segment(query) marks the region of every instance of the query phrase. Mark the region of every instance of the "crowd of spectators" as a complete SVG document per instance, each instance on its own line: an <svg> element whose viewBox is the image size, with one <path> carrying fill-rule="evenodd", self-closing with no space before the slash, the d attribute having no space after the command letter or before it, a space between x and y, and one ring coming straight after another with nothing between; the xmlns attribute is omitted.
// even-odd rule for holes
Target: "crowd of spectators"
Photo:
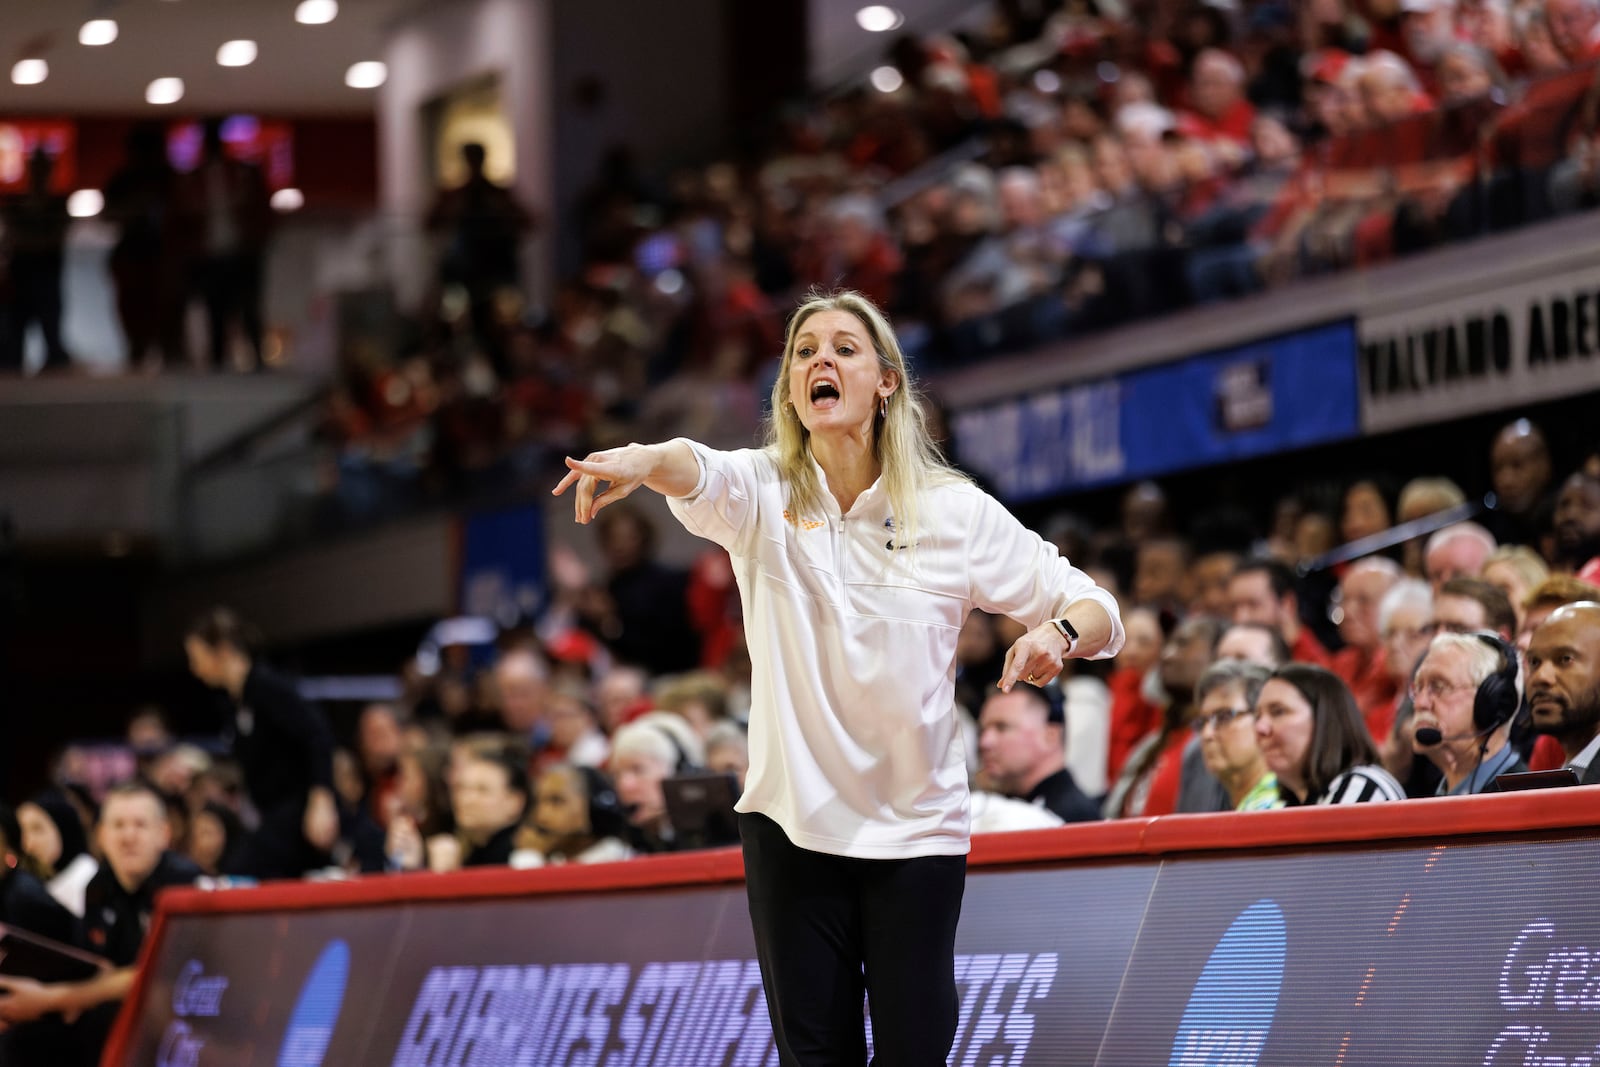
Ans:
<svg viewBox="0 0 1600 1067"><path fill-rule="evenodd" d="M977 833L1100 819L1378 801L1493 791L1501 774L1569 767L1584 785L1600 779L1600 453L1561 470L1538 426L1516 419L1488 443L1495 507L1468 521L1457 518L1467 492L1447 478L1419 478L1395 492L1382 478L1353 479L1333 514L1287 497L1259 530L1203 514L1182 525L1156 484L1128 489L1118 527L1094 531L1067 515L1051 521L1048 536L1119 599L1128 638L1122 653L1105 664L1074 660L1056 685L995 688L1018 624L977 612L966 621L958 651L955 712L964 723ZM130 915L149 907L155 885L210 879L220 885L287 877L337 878L482 867L604 862L719 843L717 811L674 804L675 784L725 782L724 797L736 797L746 768L750 670L728 558L711 546L686 569L655 560L651 520L624 501L600 516L606 571L592 574L565 549L551 553L552 593L536 614L509 628L454 625L397 670L401 697L359 707L343 731L259 656L260 637L226 608L196 619L184 642L189 669L217 701L217 737L174 739L159 709L141 710L128 729L139 777L98 797L76 777L70 750L48 790L0 812L0 837L9 856L0 919L95 944L89 898L109 892ZM1338 545L1373 539L1412 522L1383 549L1317 570ZM56 994L0 978L12 995L0 1017ZM75 1010L121 994L108 978L92 994L70 987ZM125 831L107 823L113 800Z"/></svg>
<svg viewBox="0 0 1600 1067"><path fill-rule="evenodd" d="M1340 0L1293 5L1271 0L1226 4L1076 0L1068 3L996 3L987 18L956 33L900 37L887 51L893 75L789 106L758 153L678 171L659 184L618 147L579 202L583 265L541 309L509 293L491 324L460 299L398 359L377 349L350 352L326 422L331 500L357 513L430 492L532 481L560 454L681 431L714 445L749 442L763 413L785 311L811 286L855 288L886 309L923 372L1489 233L1594 205L1595 66L1600 15L1587 0Z"/></svg>

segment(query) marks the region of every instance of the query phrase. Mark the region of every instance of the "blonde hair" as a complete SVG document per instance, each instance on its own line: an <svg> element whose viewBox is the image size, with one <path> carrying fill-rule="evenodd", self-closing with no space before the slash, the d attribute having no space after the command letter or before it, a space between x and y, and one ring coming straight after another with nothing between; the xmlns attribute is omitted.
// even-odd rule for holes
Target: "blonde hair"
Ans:
<svg viewBox="0 0 1600 1067"><path fill-rule="evenodd" d="M829 293L814 290L789 320L782 359L772 391L765 446L788 489L790 513L800 517L821 510L822 492L809 452L809 433L789 400L789 379L799 333L806 320L822 311L848 312L862 323L875 350L880 370L890 372L898 381L897 388L884 399L882 413L875 418L873 445L895 524L893 534L901 547L914 546L921 519L921 495L935 485L967 483L967 477L948 464L929 433L924 402L912 381L892 326L872 302L857 292L842 289Z"/></svg>
<svg viewBox="0 0 1600 1067"><path fill-rule="evenodd" d="M1528 546L1514 544L1501 546L1489 555L1480 571L1480 575L1492 565L1503 563L1516 572L1530 590L1537 587L1550 576L1548 565L1538 553Z"/></svg>

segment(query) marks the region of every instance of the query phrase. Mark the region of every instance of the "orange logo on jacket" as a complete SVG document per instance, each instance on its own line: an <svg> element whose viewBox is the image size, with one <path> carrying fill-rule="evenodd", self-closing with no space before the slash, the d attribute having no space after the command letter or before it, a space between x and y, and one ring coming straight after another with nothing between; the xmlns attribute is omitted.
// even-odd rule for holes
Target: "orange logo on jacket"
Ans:
<svg viewBox="0 0 1600 1067"><path fill-rule="evenodd" d="M794 526L801 527L806 530L812 530L825 526L824 522L818 520L804 519L797 519L789 510L785 509L782 514L785 521Z"/></svg>

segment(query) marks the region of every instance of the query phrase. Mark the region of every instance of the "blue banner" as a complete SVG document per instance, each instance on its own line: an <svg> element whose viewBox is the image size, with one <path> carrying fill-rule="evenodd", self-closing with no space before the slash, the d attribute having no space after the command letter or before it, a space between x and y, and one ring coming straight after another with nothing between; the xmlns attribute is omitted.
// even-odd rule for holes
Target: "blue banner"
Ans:
<svg viewBox="0 0 1600 1067"><path fill-rule="evenodd" d="M547 593L545 543L542 512L535 504L527 504L504 510L471 515L463 519L461 533L460 610L463 615L493 619L503 627L532 617L542 605Z"/></svg>
<svg viewBox="0 0 1600 1067"><path fill-rule="evenodd" d="M1004 499L1022 501L1350 438L1359 432L1356 325L1348 320L1195 356L1185 360L956 413L952 425L962 461L990 480Z"/></svg>

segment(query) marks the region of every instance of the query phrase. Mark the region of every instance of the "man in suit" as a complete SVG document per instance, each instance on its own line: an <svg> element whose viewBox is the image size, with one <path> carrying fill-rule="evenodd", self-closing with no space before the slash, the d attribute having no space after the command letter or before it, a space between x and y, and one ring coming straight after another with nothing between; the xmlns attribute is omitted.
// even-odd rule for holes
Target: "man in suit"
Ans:
<svg viewBox="0 0 1600 1067"><path fill-rule="evenodd" d="M1565 766L1577 772L1583 785L1600 784L1600 657L1600 602L1582 601L1559 607L1534 631L1526 657L1528 677L1528 701L1535 732L1554 736L1561 744L1566 757Z"/></svg>

